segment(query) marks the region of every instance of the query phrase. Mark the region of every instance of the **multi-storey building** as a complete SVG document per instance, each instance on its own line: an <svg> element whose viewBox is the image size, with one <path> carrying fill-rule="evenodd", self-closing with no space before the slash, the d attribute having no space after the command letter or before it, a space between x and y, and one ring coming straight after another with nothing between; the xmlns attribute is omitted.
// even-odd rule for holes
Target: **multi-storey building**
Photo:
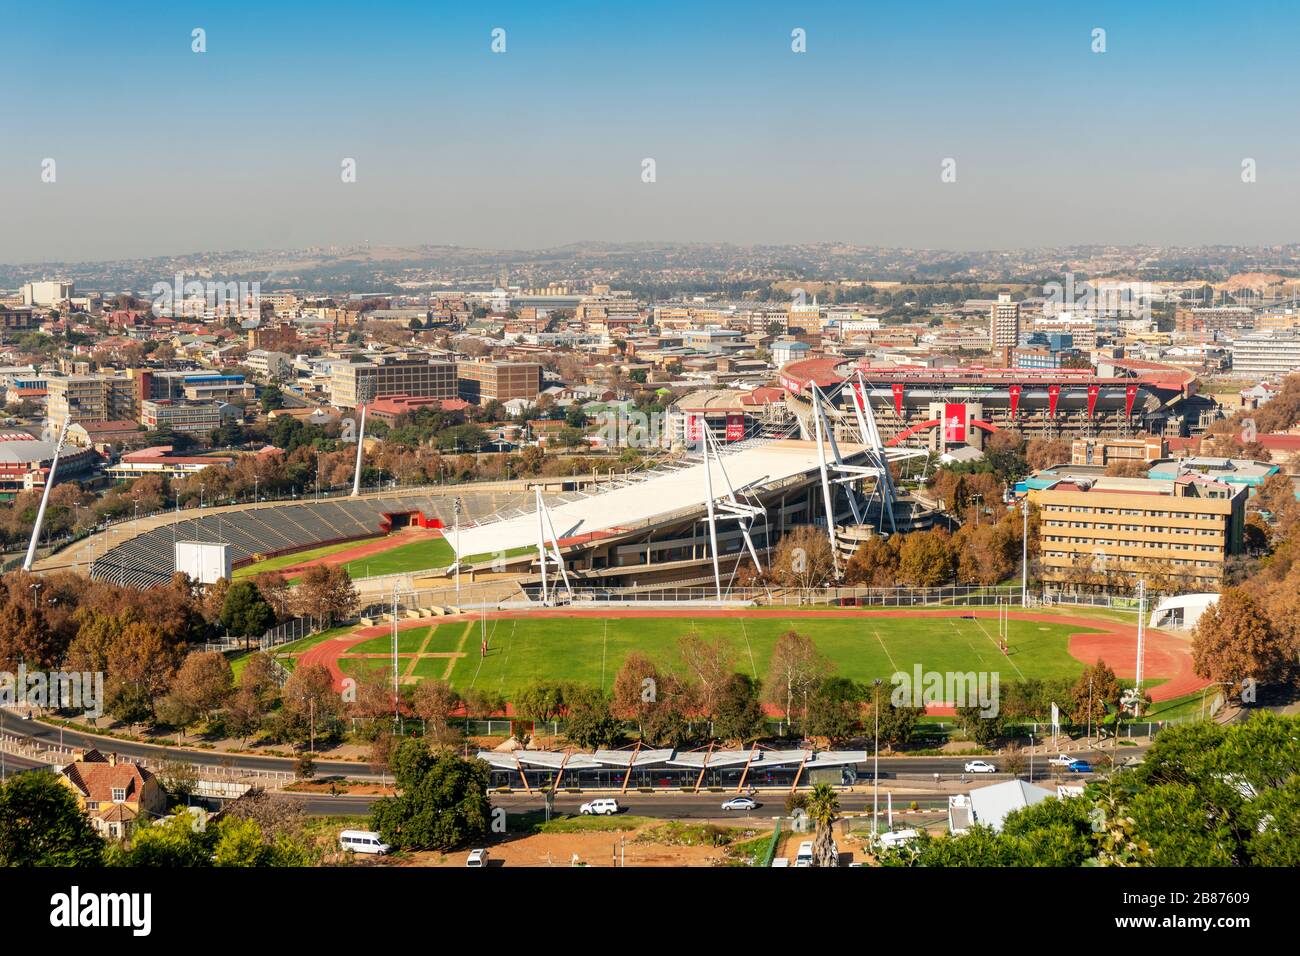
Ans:
<svg viewBox="0 0 1300 956"><path fill-rule="evenodd" d="M332 403L341 408L356 408L372 400L397 395L406 395L416 397L457 398L457 363L434 360L424 353L392 353L364 359L333 363L331 367L330 391Z"/></svg>
<svg viewBox="0 0 1300 956"><path fill-rule="evenodd" d="M1168 455L1168 443L1163 437L1147 436L1129 439L1119 438L1077 438L1072 443L1071 464L1103 467L1122 462L1135 462L1146 464L1160 460Z"/></svg>
<svg viewBox="0 0 1300 956"><path fill-rule="evenodd" d="M1274 330L1251 333L1237 338L1231 345L1233 372L1249 377L1265 377L1290 374L1300 368L1300 333L1295 330Z"/></svg>
<svg viewBox="0 0 1300 956"><path fill-rule="evenodd" d="M990 310L990 346L995 354L1002 349L1014 348L1019 344L1021 307L1019 302L1014 302L1009 294L1001 292Z"/></svg>
<svg viewBox="0 0 1300 956"><path fill-rule="evenodd" d="M102 422L137 418L139 411L138 383L132 377L95 374L49 377L47 381L47 420L52 428L61 428L65 422Z"/></svg>
<svg viewBox="0 0 1300 956"><path fill-rule="evenodd" d="M504 402L519 399L530 401L536 398L541 389L541 364L529 362L465 361L457 363L457 375L459 379L459 397L466 401L477 404L485 404L494 400Z"/></svg>
<svg viewBox="0 0 1300 956"><path fill-rule="evenodd" d="M1099 583L1119 574L1132 584L1141 576L1175 579L1181 587L1202 591L1217 590L1223 579L1227 558L1242 551L1247 488L1186 473L1173 480L1070 476L1027 494L1041 508L1039 530L1041 573L1045 582L1061 584Z"/></svg>
<svg viewBox="0 0 1300 956"><path fill-rule="evenodd" d="M234 406L213 402L175 402L168 400L147 400L142 403L140 421L150 432L165 428L173 431L205 435L220 427L224 419L240 417Z"/></svg>

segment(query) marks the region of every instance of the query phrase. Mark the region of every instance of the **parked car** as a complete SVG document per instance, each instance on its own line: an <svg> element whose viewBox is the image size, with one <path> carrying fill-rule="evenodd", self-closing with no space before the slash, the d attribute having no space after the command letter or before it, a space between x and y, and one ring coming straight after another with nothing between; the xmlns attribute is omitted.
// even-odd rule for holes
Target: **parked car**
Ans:
<svg viewBox="0 0 1300 956"><path fill-rule="evenodd" d="M964 773L996 773L998 768L984 760L973 760L967 762L964 767Z"/></svg>
<svg viewBox="0 0 1300 956"><path fill-rule="evenodd" d="M905 845L919 837L919 832L915 829L903 829L884 833L879 836L879 843L882 849L894 848Z"/></svg>
<svg viewBox="0 0 1300 956"><path fill-rule="evenodd" d="M1067 767L1079 758L1063 753L1061 753L1049 759L1048 764L1056 766Z"/></svg>
<svg viewBox="0 0 1300 956"><path fill-rule="evenodd" d="M475 868L486 867L488 864L488 850L484 848L471 850L466 862L467 867Z"/></svg>
<svg viewBox="0 0 1300 956"><path fill-rule="evenodd" d="M383 855L389 852L391 848L388 844L384 843L379 833L372 831L345 830L340 833L339 842L341 847L359 853Z"/></svg>
<svg viewBox="0 0 1300 956"><path fill-rule="evenodd" d="M738 796L727 800L721 805L721 809L729 811L752 811L757 809L760 805L757 801L747 796Z"/></svg>
<svg viewBox="0 0 1300 956"><path fill-rule="evenodd" d="M1091 766L1086 760L1079 759L1074 761L1067 766L1069 772L1085 774L1094 772Z"/></svg>
<svg viewBox="0 0 1300 956"><path fill-rule="evenodd" d="M797 852L794 865L796 867L812 867L813 855L813 845L812 841L805 841L800 844Z"/></svg>
<svg viewBox="0 0 1300 956"><path fill-rule="evenodd" d="M583 815L610 815L617 814L621 809L616 799L610 798L600 798L581 805L579 812Z"/></svg>

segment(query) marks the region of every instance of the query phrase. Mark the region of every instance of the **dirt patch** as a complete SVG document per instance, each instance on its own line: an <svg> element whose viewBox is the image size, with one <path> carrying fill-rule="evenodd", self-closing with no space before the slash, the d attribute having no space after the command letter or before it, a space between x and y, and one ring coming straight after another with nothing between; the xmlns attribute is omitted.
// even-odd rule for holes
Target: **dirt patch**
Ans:
<svg viewBox="0 0 1300 956"><path fill-rule="evenodd" d="M637 842L637 834L652 827L648 826L625 832L550 833L510 836L488 845L490 860L496 864L514 867L537 867L581 865L597 867L628 866L649 867L715 866L724 863L725 848L706 846L669 846L661 844ZM464 867L468 851L451 853L423 852L411 854L395 864L402 866Z"/></svg>

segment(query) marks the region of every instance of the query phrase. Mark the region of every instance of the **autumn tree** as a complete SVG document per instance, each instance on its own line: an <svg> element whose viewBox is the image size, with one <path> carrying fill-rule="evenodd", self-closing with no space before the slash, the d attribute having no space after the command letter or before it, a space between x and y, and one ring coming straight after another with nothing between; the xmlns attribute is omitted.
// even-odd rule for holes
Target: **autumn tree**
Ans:
<svg viewBox="0 0 1300 956"><path fill-rule="evenodd" d="M298 587L299 613L326 618L329 622L349 618L355 614L359 605L359 595L345 566L317 564L311 567L303 574Z"/></svg>
<svg viewBox="0 0 1300 956"><path fill-rule="evenodd" d="M801 525L781 538L773 555L770 572L773 580L786 587L804 588L821 587L832 582L835 575L835 559L826 532L811 525Z"/></svg>
<svg viewBox="0 0 1300 956"><path fill-rule="evenodd" d="M335 736L341 728L340 718L342 707L342 699L333 686L333 677L329 669L321 664L299 665L285 683L282 694L282 703L278 713L277 733L281 738L298 743L307 742L312 751L317 737L329 738Z"/></svg>
<svg viewBox="0 0 1300 956"><path fill-rule="evenodd" d="M892 535L889 539L874 535L859 544L846 566L843 579L846 584L880 588L893 587L897 584L897 574L899 562L899 549L902 539L901 535Z"/></svg>
<svg viewBox="0 0 1300 956"><path fill-rule="evenodd" d="M788 630L778 638L771 655L767 679L763 686L765 701L781 709L788 721L793 721L795 714L800 713L801 727L807 723L808 703L818 685L830 671L832 666L828 659L820 653L812 639L793 630Z"/></svg>
<svg viewBox="0 0 1300 956"><path fill-rule="evenodd" d="M717 711L722 690L732 675L733 650L731 645L723 639L708 641L693 630L678 641L678 650L685 669L696 689L698 710L706 717L713 716Z"/></svg>
<svg viewBox="0 0 1300 956"><path fill-rule="evenodd" d="M1071 691L1070 714L1075 724L1091 723L1098 726L1107 718L1108 708L1118 713L1123 695L1123 688L1112 669L1099 658L1094 665L1085 669L1076 681Z"/></svg>
<svg viewBox="0 0 1300 956"><path fill-rule="evenodd" d="M1230 694L1239 695L1244 681L1251 679L1261 683L1275 683L1285 679L1293 672L1296 653L1295 642L1275 626L1253 596L1241 588L1228 588L1222 592L1217 601L1202 614L1193 636L1192 655L1196 674L1203 679L1228 683Z"/></svg>
<svg viewBox="0 0 1300 956"><path fill-rule="evenodd" d="M461 698L445 680L424 680L416 687L412 703L413 712L425 722L425 735L436 744L445 744L453 742L458 736L450 724L452 715L461 704Z"/></svg>
<svg viewBox="0 0 1300 956"><path fill-rule="evenodd" d="M954 574L956 559L950 535L942 529L935 528L930 530L914 532L905 536L900 549L898 577L902 583L919 587L932 587L950 583Z"/></svg>

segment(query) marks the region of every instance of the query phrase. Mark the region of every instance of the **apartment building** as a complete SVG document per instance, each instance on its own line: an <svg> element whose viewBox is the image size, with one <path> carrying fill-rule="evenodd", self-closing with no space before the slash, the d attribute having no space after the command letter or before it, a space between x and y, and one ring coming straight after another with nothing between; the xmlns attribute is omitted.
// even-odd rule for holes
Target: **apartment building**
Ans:
<svg viewBox="0 0 1300 956"><path fill-rule="evenodd" d="M1265 377L1286 375L1300 368L1300 333L1296 330L1273 330L1252 333L1237 338L1231 346L1233 372L1249 377Z"/></svg>
<svg viewBox="0 0 1300 956"><path fill-rule="evenodd" d="M1078 477L1064 478L1043 489L1028 492L1040 509L1039 540L1042 578L1049 583L1078 584L1081 570L1097 575L1120 574L1135 584L1135 577L1162 575L1178 579L1188 590L1211 591L1220 587L1228 557L1242 552L1247 488L1187 473L1173 480L1153 480L1140 478Z"/></svg>
<svg viewBox="0 0 1300 956"><path fill-rule="evenodd" d="M0 305L0 329L8 331L17 331L30 330L39 324L34 317L34 310L30 308L8 308Z"/></svg>
<svg viewBox="0 0 1300 956"><path fill-rule="evenodd" d="M178 432L205 435L220 427L223 421L241 418L239 411L235 406L214 402L176 402L168 400L147 400L142 402L140 421L150 432L165 428Z"/></svg>
<svg viewBox="0 0 1300 956"><path fill-rule="evenodd" d="M1168 456L1168 443L1163 437L1149 436L1140 438L1125 439L1091 438L1077 438L1072 443L1071 465L1107 467L1112 464L1123 462L1153 463Z"/></svg>
<svg viewBox="0 0 1300 956"><path fill-rule="evenodd" d="M137 418L139 411L138 383L132 377L95 374L49 377L47 381L47 422L53 428L61 428L66 420L73 423L114 421Z"/></svg>
<svg viewBox="0 0 1300 956"><path fill-rule="evenodd" d="M1010 294L1000 293L997 300L990 308L990 348L995 353L1000 350L1014 348L1019 344L1020 334L1021 303L1012 301Z"/></svg>
<svg viewBox="0 0 1300 956"><path fill-rule="evenodd" d="M405 395L415 397L456 398L458 393L458 366L454 362L433 360L425 353L391 353L364 359L336 362L331 366L330 393L332 404L341 408L356 408L369 401L396 395Z"/></svg>
<svg viewBox="0 0 1300 956"><path fill-rule="evenodd" d="M247 343L249 350L263 350L296 353L301 346L301 339L297 327L291 324L281 324L279 325L266 325L248 330Z"/></svg>
<svg viewBox="0 0 1300 956"><path fill-rule="evenodd" d="M532 402L541 390L542 368L539 363L482 360L478 361L462 361L457 364L457 375L459 379L459 397L468 402L482 405L494 400L504 402L519 399Z"/></svg>
<svg viewBox="0 0 1300 956"><path fill-rule="evenodd" d="M288 376L292 370L293 357L287 353L255 348L247 353L244 364L264 379L277 380Z"/></svg>

